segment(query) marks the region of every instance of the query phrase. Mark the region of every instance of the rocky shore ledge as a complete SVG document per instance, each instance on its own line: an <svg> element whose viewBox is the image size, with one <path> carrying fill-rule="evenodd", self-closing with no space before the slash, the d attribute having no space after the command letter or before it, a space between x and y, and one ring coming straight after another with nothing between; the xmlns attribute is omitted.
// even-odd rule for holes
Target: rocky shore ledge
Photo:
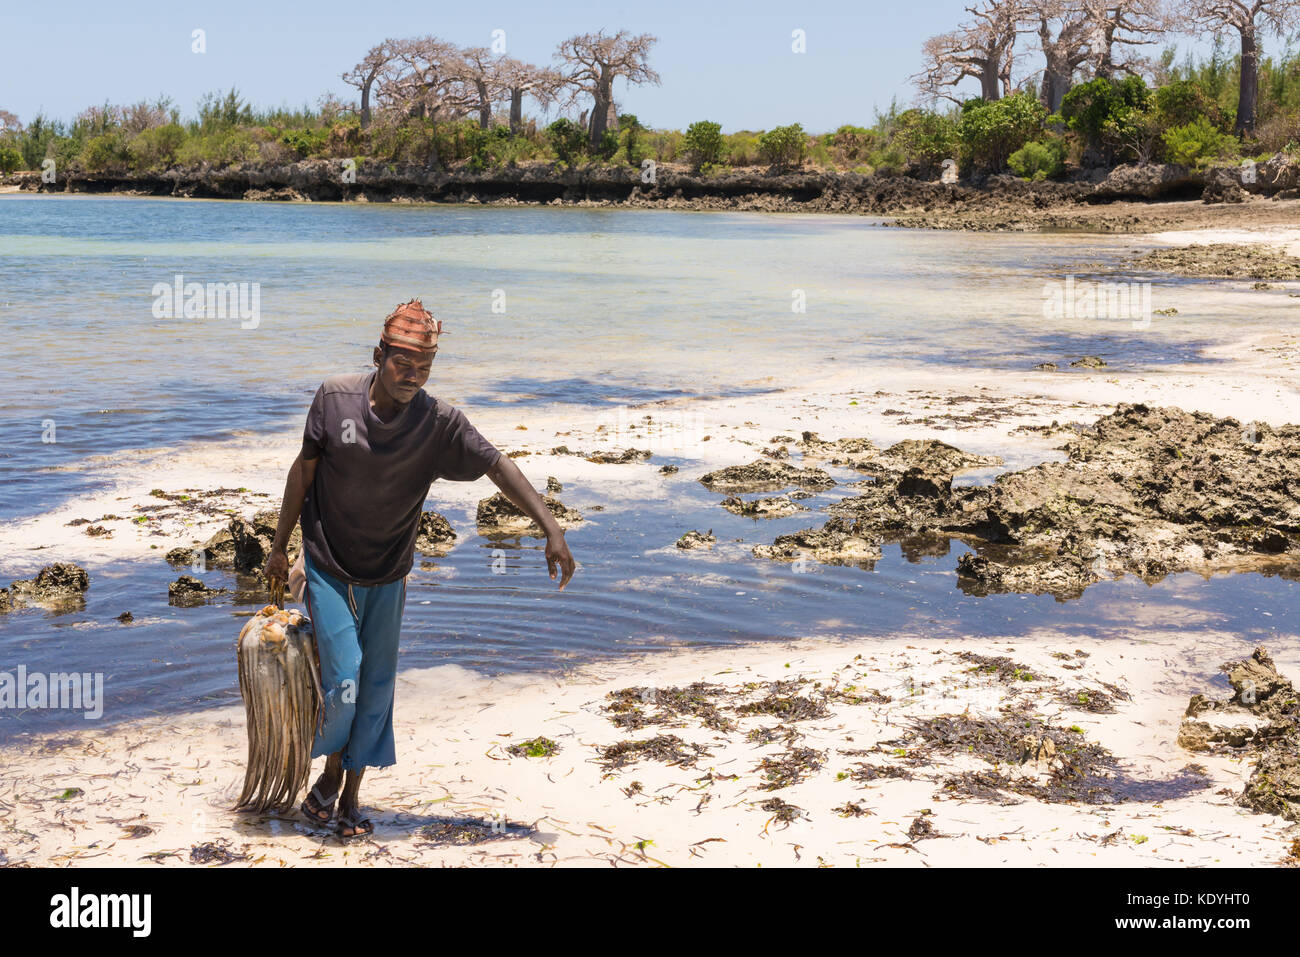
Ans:
<svg viewBox="0 0 1300 957"><path fill-rule="evenodd" d="M477 172L466 169L436 170L363 161L349 172L343 160L312 160L277 166L242 164L220 169L202 165L145 173L89 173L59 170L53 182L43 182L41 172L16 172L4 182L23 191L279 201L432 202L507 205L525 204L638 207L677 209L830 212L903 217L898 225L974 229L1020 229L1083 224L1106 231L1128 231L1142 216L1089 217L1088 211L1117 204L1192 201L1229 208L1261 199L1283 201L1300 198L1300 160L1279 154L1249 172L1239 166L1199 171L1168 164L1124 165L1108 171L1076 172L1073 181L1032 183L1011 175L999 175L953 184L909 177L808 170L782 172L755 166L707 176L680 164L660 164L647 184L640 169L594 165L562 169L545 162Z"/></svg>

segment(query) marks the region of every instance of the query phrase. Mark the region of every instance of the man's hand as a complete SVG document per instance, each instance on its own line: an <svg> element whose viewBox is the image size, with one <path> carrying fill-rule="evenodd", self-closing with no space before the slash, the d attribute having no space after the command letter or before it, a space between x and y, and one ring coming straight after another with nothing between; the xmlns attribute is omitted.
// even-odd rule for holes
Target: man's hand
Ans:
<svg viewBox="0 0 1300 957"><path fill-rule="evenodd" d="M559 585L559 590L563 590L575 572L576 565L568 547L562 531L558 531L548 537L545 552L550 579L555 579L557 567L563 572Z"/></svg>
<svg viewBox="0 0 1300 957"><path fill-rule="evenodd" d="M264 566L263 573L269 585L276 579L283 583L287 583L289 575L289 568L286 551L281 549L273 549L270 554Z"/></svg>

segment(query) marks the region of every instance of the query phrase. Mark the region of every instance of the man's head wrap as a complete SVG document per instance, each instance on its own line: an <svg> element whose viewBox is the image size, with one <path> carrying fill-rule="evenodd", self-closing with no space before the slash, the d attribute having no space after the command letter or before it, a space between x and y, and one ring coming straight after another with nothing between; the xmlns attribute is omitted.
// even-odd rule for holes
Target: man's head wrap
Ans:
<svg viewBox="0 0 1300 957"><path fill-rule="evenodd" d="M420 352L432 352L437 349L438 338L442 330L442 323L425 310L417 298L400 305L386 319L380 341L395 347Z"/></svg>

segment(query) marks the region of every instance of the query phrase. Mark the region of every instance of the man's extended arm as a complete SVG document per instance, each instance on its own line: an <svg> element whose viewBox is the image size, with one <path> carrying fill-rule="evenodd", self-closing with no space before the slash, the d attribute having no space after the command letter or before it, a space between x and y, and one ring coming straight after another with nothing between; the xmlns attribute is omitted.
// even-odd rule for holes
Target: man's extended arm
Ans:
<svg viewBox="0 0 1300 957"><path fill-rule="evenodd" d="M512 459L502 453L486 474L510 501L531 518L543 531L547 537L546 558L550 578L555 579L557 565L562 572L559 590L563 589L573 575L576 566L565 540L563 531L541 497L531 485Z"/></svg>

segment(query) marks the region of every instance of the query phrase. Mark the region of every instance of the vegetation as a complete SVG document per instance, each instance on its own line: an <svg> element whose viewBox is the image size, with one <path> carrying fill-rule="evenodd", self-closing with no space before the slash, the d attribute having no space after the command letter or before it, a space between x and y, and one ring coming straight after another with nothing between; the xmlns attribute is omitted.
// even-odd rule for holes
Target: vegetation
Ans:
<svg viewBox="0 0 1300 957"><path fill-rule="evenodd" d="M695 168L699 169L707 164L713 166L722 160L725 148L725 142L721 132L721 125L715 122L699 121L689 125L684 138L684 146Z"/></svg>
<svg viewBox="0 0 1300 957"><path fill-rule="evenodd" d="M1018 88L1003 76L982 78L983 97L961 101L943 92L959 77L951 70L926 73L931 92L952 104L877 111L869 123L841 125L831 133L810 134L798 123L762 130L724 131L721 123L699 119L683 131L650 127L631 113L616 113L603 62L635 83L658 83L647 56L654 37L620 34L576 37L562 45L556 56L575 69L586 62L595 78L579 82L563 71L483 56L431 39L386 41L343 77L361 93L360 105L325 97L314 107L257 109L233 89L206 93L188 118L166 97L125 106L106 103L83 110L69 124L38 113L24 124L0 109L0 173L38 169L51 160L58 170L107 175L161 172L178 166L223 167L244 163L275 165L302 161L351 159L434 168L463 164L477 172L536 160L570 166L595 163L640 168L643 162L686 163L705 175L732 167L817 168L932 178L953 165L968 177L1010 171L1031 181L1059 177L1072 168L1152 161L1201 166L1300 150L1300 52L1258 56L1255 116L1240 138L1241 57L1217 49L1207 58L1176 63L1172 49L1146 68L1150 81L1125 72L1120 54L1104 51L1111 60L1058 57L1051 82L1041 90ZM393 70L416 68L436 53L457 68L443 70L451 79L432 93L417 84L392 84ZM566 111L584 95L593 109L543 125L524 116L520 104L525 94ZM951 59L961 52L948 42L930 51ZM990 43L1010 43L1005 32L984 38ZM495 85L469 82L491 74Z"/></svg>
<svg viewBox="0 0 1300 957"><path fill-rule="evenodd" d="M773 128L760 136L758 146L760 155L775 166L784 167L799 165L802 161L807 150L807 137L800 124L796 123L791 125Z"/></svg>
<svg viewBox="0 0 1300 957"><path fill-rule="evenodd" d="M963 105L958 127L958 135L966 162L979 171L996 171L1006 168L1010 156L1031 140L1042 133L1048 112L1032 94L1018 93L993 101L969 100Z"/></svg>
<svg viewBox="0 0 1300 957"><path fill-rule="evenodd" d="M1008 164L1015 173L1025 178L1035 181L1058 176L1063 172L1066 153L1066 145L1063 139L1057 138L1044 141L1035 141L1027 143L1008 157Z"/></svg>

